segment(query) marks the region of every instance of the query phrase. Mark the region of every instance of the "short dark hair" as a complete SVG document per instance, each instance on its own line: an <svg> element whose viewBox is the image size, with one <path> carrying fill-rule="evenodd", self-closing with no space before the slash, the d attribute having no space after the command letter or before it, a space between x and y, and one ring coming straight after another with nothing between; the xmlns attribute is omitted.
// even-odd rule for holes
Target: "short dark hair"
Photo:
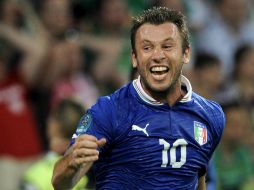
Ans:
<svg viewBox="0 0 254 190"><path fill-rule="evenodd" d="M135 17L133 17L133 24L131 30L131 43L132 49L136 54L135 42L135 38L137 30L144 24L147 23L158 25L161 24L168 22L172 23L176 25L180 33L182 40L182 44L183 52L184 52L186 48L190 47L189 32L186 19L184 15L179 11L173 10L166 7L152 7L152 8L145 10L139 15Z"/></svg>
<svg viewBox="0 0 254 190"><path fill-rule="evenodd" d="M70 98L65 99L61 100L51 112L50 117L58 122L60 126L60 130L63 137L68 139L71 138L76 129L78 123L81 117L85 112L86 111L84 107L78 102Z"/></svg>
<svg viewBox="0 0 254 190"><path fill-rule="evenodd" d="M196 56L194 64L194 68L197 69L203 69L207 67L216 65L220 66L220 62L219 58L214 55L206 53L198 53Z"/></svg>

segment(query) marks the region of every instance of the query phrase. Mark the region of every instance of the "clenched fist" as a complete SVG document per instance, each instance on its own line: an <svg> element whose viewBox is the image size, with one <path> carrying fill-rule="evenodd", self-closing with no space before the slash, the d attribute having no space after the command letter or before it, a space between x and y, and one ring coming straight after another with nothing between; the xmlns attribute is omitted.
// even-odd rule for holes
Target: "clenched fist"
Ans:
<svg viewBox="0 0 254 190"><path fill-rule="evenodd" d="M101 147L105 145L106 143L106 139L104 138L102 138L99 140L95 137L94 136L85 134L86 135L82 135L77 138L74 145L73 146L72 157L70 165L76 168L83 164L90 163L96 161L97 159L98 161L99 155L98 147Z"/></svg>

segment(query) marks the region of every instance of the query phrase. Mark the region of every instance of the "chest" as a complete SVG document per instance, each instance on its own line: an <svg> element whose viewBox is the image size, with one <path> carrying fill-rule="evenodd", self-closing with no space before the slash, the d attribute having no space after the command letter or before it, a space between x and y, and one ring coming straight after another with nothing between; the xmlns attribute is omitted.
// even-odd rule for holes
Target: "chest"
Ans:
<svg viewBox="0 0 254 190"><path fill-rule="evenodd" d="M156 170L179 172L183 170L195 173L204 167L205 167L209 160L209 155L212 148L212 135L209 129L210 126L200 117L180 111L169 110L165 111L146 110L146 111L135 114L127 119L119 123L123 132L119 134L114 147L112 149L112 158L116 161L120 160L124 163L128 163L130 167L136 168L141 168L141 171L147 170L151 170L151 166Z"/></svg>

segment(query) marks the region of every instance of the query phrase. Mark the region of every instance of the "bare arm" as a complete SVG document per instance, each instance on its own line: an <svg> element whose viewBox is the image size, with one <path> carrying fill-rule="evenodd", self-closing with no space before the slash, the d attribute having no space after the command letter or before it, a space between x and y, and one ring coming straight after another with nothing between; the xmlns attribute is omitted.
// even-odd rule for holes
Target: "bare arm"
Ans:
<svg viewBox="0 0 254 190"><path fill-rule="evenodd" d="M205 179L205 175L204 175L200 177L199 178L198 182L198 186L197 190L206 190L206 184Z"/></svg>
<svg viewBox="0 0 254 190"><path fill-rule="evenodd" d="M89 169L92 165L94 161L98 160L99 154L100 153L96 150L99 146L103 146L106 142L105 138L98 140L93 136L89 135L82 135L77 138L75 143L72 148L70 148L67 152L55 165L52 178L52 184L55 190L63 190L72 188L80 179L83 175L84 176Z"/></svg>
<svg viewBox="0 0 254 190"><path fill-rule="evenodd" d="M70 148L68 153L55 164L52 180L52 184L53 184L55 190L59 190L70 189L79 181L82 176L86 174L86 173L92 165L92 162L87 163L82 165L78 167L76 167L70 164L72 161L72 148Z"/></svg>
<svg viewBox="0 0 254 190"><path fill-rule="evenodd" d="M24 54L21 65L20 66L20 70L23 78L28 85L32 85L34 81L34 80L40 71L42 67L43 66L42 61L46 53L46 44L41 43L36 41L25 34L7 25L0 23L0 36L7 40L7 41L13 45L18 49Z"/></svg>
<svg viewBox="0 0 254 190"><path fill-rule="evenodd" d="M98 53L98 57L95 61L94 66L92 72L96 80L103 83L104 82L108 80L112 81L117 88L119 87L126 82L127 79L123 75L119 73L117 66L119 57L124 46L124 39L116 37L101 37L89 34L84 34L86 35L81 35L79 40L78 43L80 47L84 47L94 51Z"/></svg>
<svg viewBox="0 0 254 190"><path fill-rule="evenodd" d="M38 74L43 66L43 60L47 52L48 42L48 35L42 24L40 22L31 6L24 0L22 3L23 12L26 19L27 24L29 27L30 34L21 30L14 28L0 21L0 36L6 40L11 44L22 52L24 56L23 57L22 62L20 66L20 72L24 80L28 85L32 86L36 80L39 75Z"/></svg>

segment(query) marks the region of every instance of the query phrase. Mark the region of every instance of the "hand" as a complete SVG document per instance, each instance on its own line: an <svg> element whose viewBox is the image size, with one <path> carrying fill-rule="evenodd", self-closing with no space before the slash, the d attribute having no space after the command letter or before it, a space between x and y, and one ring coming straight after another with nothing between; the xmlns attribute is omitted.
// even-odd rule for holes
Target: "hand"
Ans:
<svg viewBox="0 0 254 190"><path fill-rule="evenodd" d="M71 162L71 166L76 168L84 164L93 162L99 159L99 151L96 149L105 145L106 143L106 139L104 138L102 138L99 140L95 137L91 135L82 135L77 138L75 143L73 146L72 157Z"/></svg>

